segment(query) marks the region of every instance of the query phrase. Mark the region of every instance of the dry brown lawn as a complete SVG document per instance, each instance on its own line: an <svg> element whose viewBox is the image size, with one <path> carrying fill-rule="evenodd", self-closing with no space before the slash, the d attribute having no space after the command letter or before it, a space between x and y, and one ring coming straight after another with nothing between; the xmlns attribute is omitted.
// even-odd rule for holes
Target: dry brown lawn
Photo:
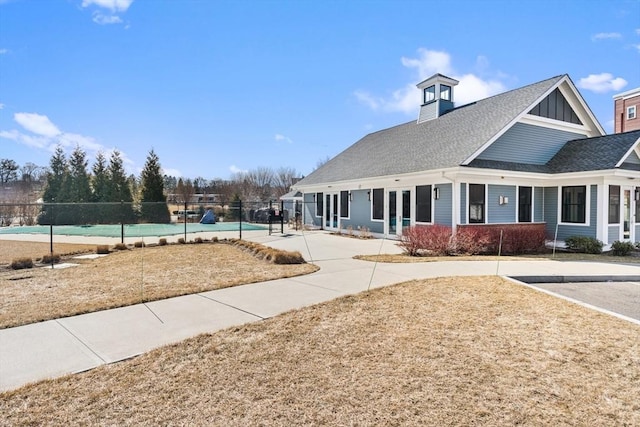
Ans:
<svg viewBox="0 0 640 427"><path fill-rule="evenodd" d="M316 266L310 264L278 265L261 260L246 252L225 243L204 243L199 244L159 246L116 252L95 260L67 260L80 265L71 268L61 269L42 268L0 271L0 290L2 297L2 309L0 313L0 329L34 322L155 300L238 285L306 274L317 270Z"/></svg>
<svg viewBox="0 0 640 427"><path fill-rule="evenodd" d="M431 426L464 425L587 426L640 425L640 326L572 304L493 276L415 281L352 296L281 315L265 321L193 338L121 363L0 394L0 411L5 425L162 425L277 426L300 425L402 425Z"/></svg>
<svg viewBox="0 0 640 427"><path fill-rule="evenodd" d="M27 257L34 260L39 259L46 255L50 255L50 244L47 242L34 242L22 241L0 240L0 266L10 264L12 260L19 258ZM66 255L93 252L95 253L97 245L76 244L62 243L54 243L54 252L62 256Z"/></svg>

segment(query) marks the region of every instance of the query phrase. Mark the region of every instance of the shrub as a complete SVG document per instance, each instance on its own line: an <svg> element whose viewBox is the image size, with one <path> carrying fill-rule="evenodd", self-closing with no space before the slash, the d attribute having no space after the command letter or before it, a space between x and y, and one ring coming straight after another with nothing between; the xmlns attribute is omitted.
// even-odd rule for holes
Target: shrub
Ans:
<svg viewBox="0 0 640 427"><path fill-rule="evenodd" d="M96 253L99 254L108 254L110 253L109 246L107 245L98 245L96 249Z"/></svg>
<svg viewBox="0 0 640 427"><path fill-rule="evenodd" d="M399 246L404 249L407 254L411 256L417 256L421 255L425 252L435 255L445 255L451 253L451 241L452 231L450 227L436 224L429 226L413 226L403 230L403 234Z"/></svg>
<svg viewBox="0 0 640 427"><path fill-rule="evenodd" d="M22 258L13 259L10 265L10 268L15 270L31 268L33 267L33 261L31 258L25 257L20 257Z"/></svg>
<svg viewBox="0 0 640 427"><path fill-rule="evenodd" d="M185 239L181 237L181 238L178 239L178 243L181 244L185 244Z"/></svg>
<svg viewBox="0 0 640 427"><path fill-rule="evenodd" d="M158 242L159 247L160 246L164 246L167 245L167 241L166 238L160 238Z"/></svg>
<svg viewBox="0 0 640 427"><path fill-rule="evenodd" d="M602 249L604 244L599 240L592 237L580 236L571 236L565 239L565 244L568 250L579 253L598 254L602 253Z"/></svg>
<svg viewBox="0 0 640 427"><path fill-rule="evenodd" d="M624 241L614 241L611 247L613 255L618 256L628 256L635 248L634 244L630 242Z"/></svg>
<svg viewBox="0 0 640 427"><path fill-rule="evenodd" d="M127 250L128 248L126 244L122 243L118 243L114 245L114 250Z"/></svg>
<svg viewBox="0 0 640 427"><path fill-rule="evenodd" d="M141 248L145 247L145 243L142 241L138 241L134 242L134 247L137 248Z"/></svg>
<svg viewBox="0 0 640 427"><path fill-rule="evenodd" d="M425 242L427 231L427 227L423 226L412 226L403 230L399 245L408 256L419 256L424 249L425 251Z"/></svg>
<svg viewBox="0 0 640 427"><path fill-rule="evenodd" d="M47 254L42 257L41 262L44 264L60 263L61 258L59 254L54 253L52 254Z"/></svg>
<svg viewBox="0 0 640 427"><path fill-rule="evenodd" d="M203 243L203 239L199 237L197 237L194 239L194 243L199 244Z"/></svg>
<svg viewBox="0 0 640 427"><path fill-rule="evenodd" d="M361 238L364 239L370 239L372 238L372 234L369 228L365 226L361 226L363 227L359 227L360 235Z"/></svg>
<svg viewBox="0 0 640 427"><path fill-rule="evenodd" d="M219 240L217 236L215 236L212 238L212 242L217 243Z"/></svg>
<svg viewBox="0 0 640 427"><path fill-rule="evenodd" d="M297 251L293 252L287 251L282 251L280 250L273 253L271 261L276 264L301 264L306 263L301 253Z"/></svg>
<svg viewBox="0 0 640 427"><path fill-rule="evenodd" d="M469 255L482 254L497 252L498 243L491 235L495 233L491 229L482 227L477 227L462 227L457 229L455 236L453 236L452 253Z"/></svg>
<svg viewBox="0 0 640 427"><path fill-rule="evenodd" d="M546 235L546 231L541 227L519 226L509 226L504 229L502 243L502 253L516 255L530 253L539 253L545 249ZM499 242L499 234L498 232L497 237Z"/></svg>

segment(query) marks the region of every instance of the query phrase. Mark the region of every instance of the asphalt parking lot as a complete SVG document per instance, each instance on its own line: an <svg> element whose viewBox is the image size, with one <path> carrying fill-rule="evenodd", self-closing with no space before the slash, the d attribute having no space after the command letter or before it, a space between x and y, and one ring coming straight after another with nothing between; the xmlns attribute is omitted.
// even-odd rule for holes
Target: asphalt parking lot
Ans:
<svg viewBox="0 0 640 427"><path fill-rule="evenodd" d="M577 282L555 283L530 283L531 286L583 303L640 321L640 282L632 281L603 281L601 282Z"/></svg>

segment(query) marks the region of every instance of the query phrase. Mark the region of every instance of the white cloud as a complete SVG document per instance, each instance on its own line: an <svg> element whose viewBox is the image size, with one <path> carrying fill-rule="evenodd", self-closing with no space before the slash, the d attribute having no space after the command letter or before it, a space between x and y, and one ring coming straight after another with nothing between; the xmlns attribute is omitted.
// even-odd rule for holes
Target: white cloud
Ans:
<svg viewBox="0 0 640 427"><path fill-rule="evenodd" d="M0 54L5 54L9 53L9 50L5 48L1 48L0 50Z"/></svg>
<svg viewBox="0 0 640 427"><path fill-rule="evenodd" d="M640 44L636 44L631 46L635 47L634 48L638 50L639 53L640 51Z"/></svg>
<svg viewBox="0 0 640 427"><path fill-rule="evenodd" d="M275 141L284 141L290 144L294 143L293 142L290 138L281 134L276 134L274 137Z"/></svg>
<svg viewBox="0 0 640 427"><path fill-rule="evenodd" d="M61 133L59 129L51 122L47 116L34 113L16 113L14 116L14 120L24 128L29 131L38 135L49 137L55 137Z"/></svg>
<svg viewBox="0 0 640 427"><path fill-rule="evenodd" d="M356 90L353 94L360 103L375 111L380 110L390 112L400 112L408 114L415 114L420 102L420 93L415 84L437 73L446 75L459 81L459 85L454 90L454 99L457 105L461 105L491 96L506 90L506 86L499 80L509 77L500 72L495 73L495 77L484 78L472 73L458 73L453 66L450 54L443 51L436 51L420 48L416 58L401 57L402 66L415 70L415 78L413 82L408 83L404 86L391 92L390 96L384 97L376 96L365 90ZM476 60L475 69L483 74L490 73L490 64L487 57L479 55Z"/></svg>
<svg viewBox="0 0 640 427"><path fill-rule="evenodd" d="M248 170L244 170L240 168L235 165L231 165L229 168L229 171L235 174L241 173L239 174L244 174L248 173Z"/></svg>
<svg viewBox="0 0 640 427"><path fill-rule="evenodd" d="M57 146L61 146L66 152L70 152L77 146L81 147L87 154L89 158L94 158L96 154L100 151L109 155L114 149L105 147L92 137L70 132L63 132L45 115L34 113L15 113L14 118L15 122L23 128L22 130L0 130L0 138L11 140L39 150L53 152ZM133 166L134 162L124 153L120 152L124 164Z"/></svg>
<svg viewBox="0 0 640 427"><path fill-rule="evenodd" d="M133 0L83 0L82 5L85 8L93 5L99 7L111 10L113 12L125 12L130 6L133 2Z"/></svg>
<svg viewBox="0 0 640 427"><path fill-rule="evenodd" d="M4 109L4 104L0 103L0 110Z"/></svg>
<svg viewBox="0 0 640 427"><path fill-rule="evenodd" d="M162 171L162 173L165 175L171 176L179 178L183 176L180 170L172 168L164 168L163 166Z"/></svg>
<svg viewBox="0 0 640 427"><path fill-rule="evenodd" d="M639 28L635 30L636 34L640 36L640 28Z"/></svg>
<svg viewBox="0 0 640 427"><path fill-rule="evenodd" d="M115 15L105 15L98 11L96 11L93 15L93 22L102 25L119 24L123 22L121 18Z"/></svg>
<svg viewBox="0 0 640 427"><path fill-rule="evenodd" d="M601 33L597 33L590 38L594 41L601 40L614 39L618 39L622 38L622 34L615 32L611 32L607 33L603 32Z"/></svg>
<svg viewBox="0 0 640 427"><path fill-rule="evenodd" d="M604 93L612 91L617 91L625 87L628 82L624 79L620 77L614 78L612 74L608 73L602 73L598 74L591 74L587 77L579 79L578 87L598 93Z"/></svg>

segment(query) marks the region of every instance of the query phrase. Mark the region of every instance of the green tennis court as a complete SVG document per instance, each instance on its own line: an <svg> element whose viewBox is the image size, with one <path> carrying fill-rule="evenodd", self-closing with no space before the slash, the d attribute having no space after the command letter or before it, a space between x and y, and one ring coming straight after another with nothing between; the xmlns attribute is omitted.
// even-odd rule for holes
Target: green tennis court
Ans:
<svg viewBox="0 0 640 427"><path fill-rule="evenodd" d="M117 224L111 225L91 225L83 226L67 225L53 226L53 234L58 235L81 236L121 237L121 225ZM184 234L185 230L184 224L132 224L124 226L124 233L125 237L138 237L167 236ZM240 228L240 222L220 222L215 224L201 224L199 223L187 224L186 233L217 232L238 231ZM20 226L18 227L12 227L0 228L0 235L5 234L50 234L50 226ZM265 226L242 222L242 231L261 230L266 230Z"/></svg>

